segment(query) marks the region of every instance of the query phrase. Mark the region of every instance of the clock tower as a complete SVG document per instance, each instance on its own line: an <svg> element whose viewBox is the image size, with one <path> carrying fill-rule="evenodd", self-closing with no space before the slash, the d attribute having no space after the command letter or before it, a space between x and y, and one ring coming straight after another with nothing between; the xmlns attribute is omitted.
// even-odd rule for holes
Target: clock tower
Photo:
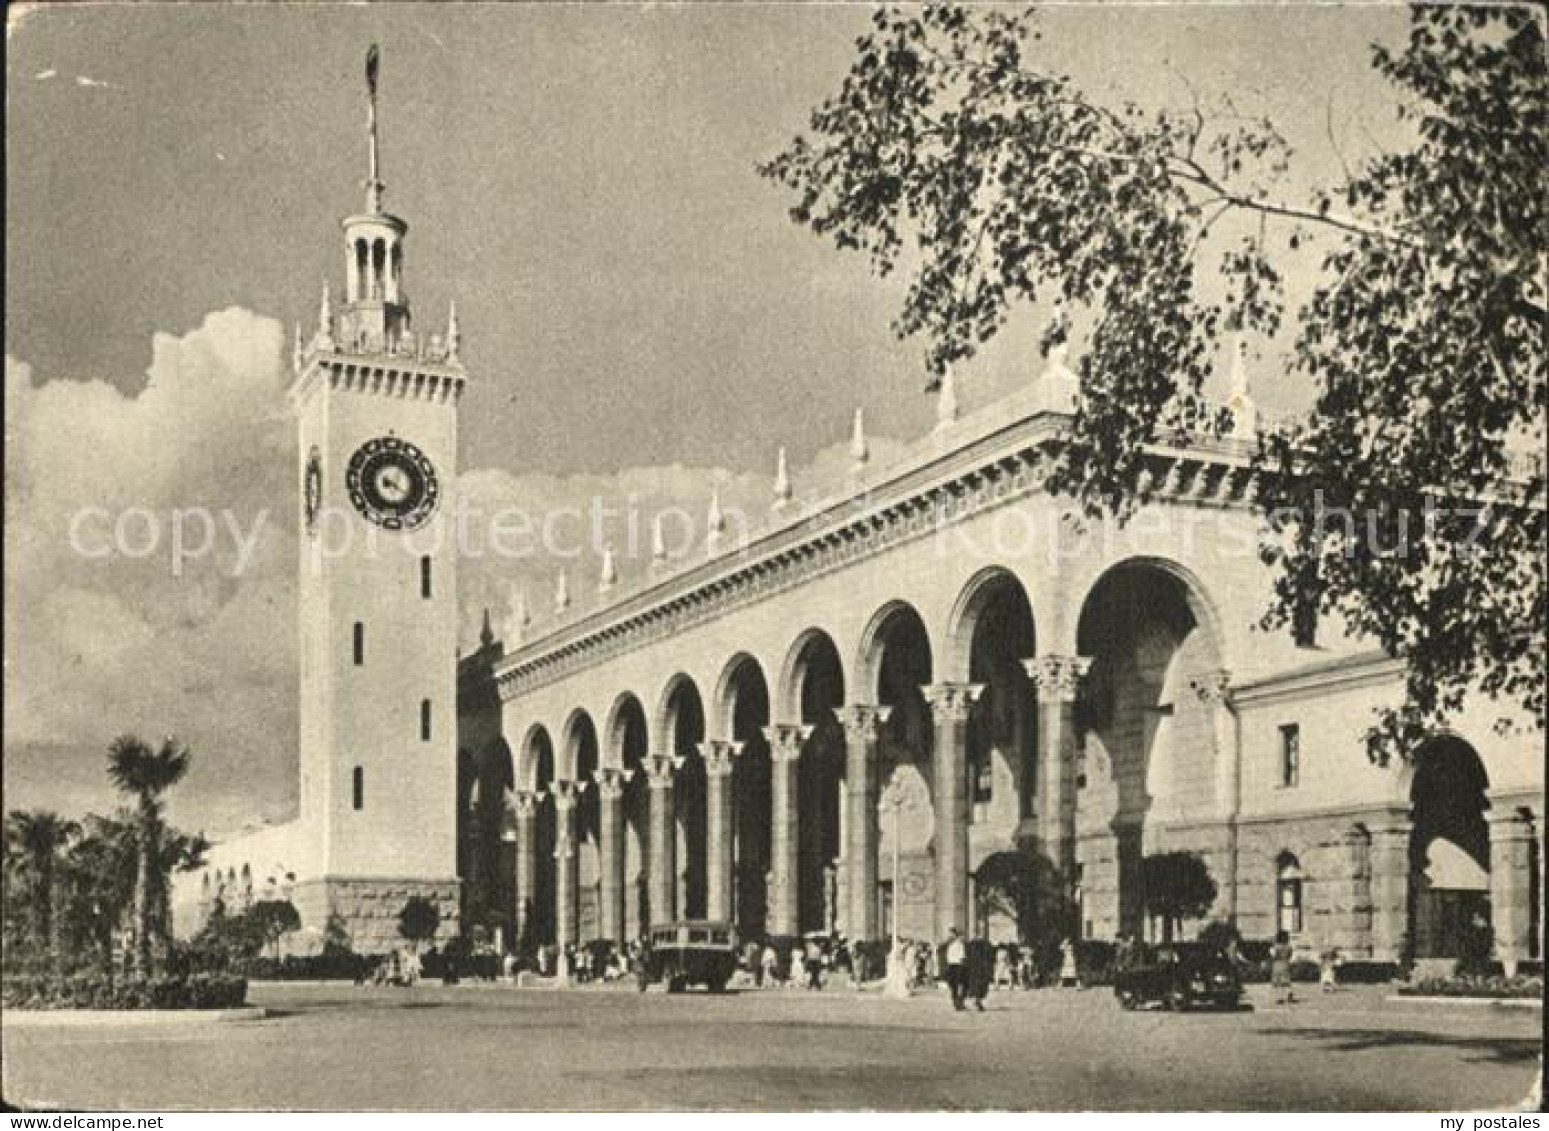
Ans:
<svg viewBox="0 0 1549 1131"><path fill-rule="evenodd" d="M374 46L366 58L368 161L364 211L343 220L344 288L336 310L325 281L317 329L305 343L298 327L290 399L299 426L300 818L295 902L306 928L342 927L358 953L381 952L399 943L398 916L409 897L424 896L443 914L442 934L455 930L458 891L455 828L455 693L457 633L455 503L458 407L466 380L454 307L441 334L416 334L403 281L407 223L383 209L376 116L378 57Z"/></svg>

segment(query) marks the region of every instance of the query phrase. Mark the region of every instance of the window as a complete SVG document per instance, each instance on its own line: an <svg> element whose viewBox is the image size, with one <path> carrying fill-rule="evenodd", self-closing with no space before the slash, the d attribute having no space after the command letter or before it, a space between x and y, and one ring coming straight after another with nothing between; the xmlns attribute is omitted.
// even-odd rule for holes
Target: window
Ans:
<svg viewBox="0 0 1549 1131"><path fill-rule="evenodd" d="M420 739L427 742L431 740L431 700L423 699L420 706Z"/></svg>
<svg viewBox="0 0 1549 1131"><path fill-rule="evenodd" d="M432 595L432 561L429 555L420 557L420 583L421 595L423 599L430 599Z"/></svg>
<svg viewBox="0 0 1549 1131"><path fill-rule="evenodd" d="M1277 929L1293 935L1302 930L1303 910L1302 874L1297 858L1289 853L1283 853L1278 859L1276 891L1277 895Z"/></svg>
<svg viewBox="0 0 1549 1131"><path fill-rule="evenodd" d="M1287 788L1299 785L1300 761L1300 737L1298 724L1287 724L1280 727L1281 746L1280 757L1280 786Z"/></svg>
<svg viewBox="0 0 1549 1131"><path fill-rule="evenodd" d="M362 622L355 622L353 628L353 661L356 666L362 666L364 662L364 647L365 643L364 626Z"/></svg>
<svg viewBox="0 0 1549 1131"><path fill-rule="evenodd" d="M357 766L353 769L352 780L352 794L353 810L358 811L363 810L364 798L364 774L363 767Z"/></svg>

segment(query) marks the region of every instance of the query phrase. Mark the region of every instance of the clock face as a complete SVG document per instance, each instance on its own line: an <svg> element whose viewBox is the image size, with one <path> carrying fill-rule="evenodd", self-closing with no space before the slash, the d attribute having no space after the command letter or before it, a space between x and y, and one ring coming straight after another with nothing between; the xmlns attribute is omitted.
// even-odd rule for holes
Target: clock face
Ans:
<svg viewBox="0 0 1549 1131"><path fill-rule="evenodd" d="M303 502L306 530L309 535L315 535L317 517L321 506L322 486L322 464L319 450L315 447L310 452L303 479Z"/></svg>
<svg viewBox="0 0 1549 1131"><path fill-rule="evenodd" d="M367 520L389 530L413 530L422 525L432 514L439 500L439 487L433 465L414 444L391 436L366 441L351 457L346 474L346 486L352 503Z"/></svg>

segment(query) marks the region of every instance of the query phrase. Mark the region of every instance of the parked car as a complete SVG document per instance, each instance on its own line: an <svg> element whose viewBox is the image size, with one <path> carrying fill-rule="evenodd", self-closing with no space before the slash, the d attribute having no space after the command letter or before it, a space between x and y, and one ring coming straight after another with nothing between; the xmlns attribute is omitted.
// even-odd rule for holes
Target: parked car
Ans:
<svg viewBox="0 0 1549 1131"><path fill-rule="evenodd" d="M738 942L735 930L729 923L703 920L681 920L649 932L651 981L664 981L669 992L679 992L690 985L703 985L712 992L722 992L737 967Z"/></svg>
<svg viewBox="0 0 1549 1131"><path fill-rule="evenodd" d="M1242 996L1242 983L1230 958L1221 949L1198 943L1170 943L1148 948L1135 956L1127 966L1115 973L1114 991L1122 1007L1132 1010L1147 1002L1158 1002L1171 1009L1186 1010L1198 1005L1211 1005L1222 1008L1237 1008Z"/></svg>

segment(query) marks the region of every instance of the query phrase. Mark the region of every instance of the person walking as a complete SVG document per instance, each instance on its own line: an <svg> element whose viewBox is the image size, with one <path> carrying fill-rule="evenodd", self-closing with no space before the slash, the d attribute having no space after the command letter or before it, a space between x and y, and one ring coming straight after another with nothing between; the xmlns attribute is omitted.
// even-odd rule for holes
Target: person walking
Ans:
<svg viewBox="0 0 1549 1131"><path fill-rule="evenodd" d="M1276 935L1274 944L1271 950L1271 980L1277 1004L1288 1004L1294 1001L1291 986L1291 963L1294 952L1287 932L1281 929Z"/></svg>
<svg viewBox="0 0 1549 1131"><path fill-rule="evenodd" d="M984 1001L990 991L994 962L994 949L986 938L976 937L967 943L964 976L966 997L972 1001L979 1012L984 1011Z"/></svg>
<svg viewBox="0 0 1549 1131"><path fill-rule="evenodd" d="M1070 938L1066 938L1061 945L1061 956L1060 983L1061 987L1080 987L1079 970L1074 942Z"/></svg>
<svg viewBox="0 0 1549 1131"><path fill-rule="evenodd" d="M773 987L779 985L779 958L778 953L772 943L766 942L761 953L760 966L762 973L761 984Z"/></svg>
<svg viewBox="0 0 1549 1131"><path fill-rule="evenodd" d="M1324 993L1331 993L1337 991L1337 970L1341 959L1337 948L1330 947L1320 954L1320 990Z"/></svg>
<svg viewBox="0 0 1549 1131"><path fill-rule="evenodd" d="M957 927L952 927L945 945L943 956L946 980L954 1010L961 1011L965 1010L965 966L967 958L966 946Z"/></svg>

